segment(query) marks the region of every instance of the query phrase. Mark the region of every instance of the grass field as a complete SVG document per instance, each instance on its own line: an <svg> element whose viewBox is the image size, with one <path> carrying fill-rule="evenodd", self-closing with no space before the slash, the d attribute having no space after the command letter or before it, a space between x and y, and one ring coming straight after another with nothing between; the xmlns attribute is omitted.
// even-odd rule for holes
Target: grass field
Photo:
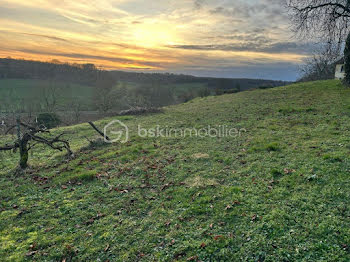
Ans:
<svg viewBox="0 0 350 262"><path fill-rule="evenodd" d="M58 82L52 82L45 80L19 79L0 79L0 103L7 104L11 104L11 108L16 104L18 109L25 103L37 103L40 101L43 94L43 89L53 86L58 89L59 109L60 111L68 109L71 104L78 101L82 106L82 110L87 111L94 110L95 107L94 102L94 87L68 83ZM198 96L198 91L208 86L202 83L185 83L183 84L172 84L164 85L165 87L169 87L173 92L175 98L180 96L185 93L192 92L194 96ZM123 84L127 88L135 88L138 84L126 82L124 83L119 83L119 85ZM6 107L0 105L0 111L6 111Z"/></svg>
<svg viewBox="0 0 350 262"><path fill-rule="evenodd" d="M350 89L343 87L339 81L324 81L300 84L267 90L257 90L228 95L195 99L185 104L168 107L162 114L118 117L130 128L131 140L126 144L106 144L89 147L85 136L96 137L94 131L86 124L58 129L53 132L66 131L77 156L70 162L65 162L63 155L40 147L29 157L31 166L26 175L15 176L12 171L16 166L17 154L0 154L0 256L2 261L231 261L350 261L350 161ZM240 137L206 138L139 138L136 131L139 124L146 128L155 126L180 128L225 125L248 131ZM101 127L110 122L110 118L95 123ZM3 136L2 143L12 138Z"/></svg>
<svg viewBox="0 0 350 262"><path fill-rule="evenodd" d="M43 89L54 85L59 91L59 103L62 105L67 105L74 101L83 101L83 107L86 111L90 107L91 107L93 95L93 87L89 86L84 86L76 84L65 83L57 82L54 83L49 81L43 80L19 79L0 79L0 101L2 100L1 98L5 98L7 103L13 105L18 105L19 109L22 102L28 102L37 103L42 99L40 98L43 94ZM0 108L5 112L6 108Z"/></svg>

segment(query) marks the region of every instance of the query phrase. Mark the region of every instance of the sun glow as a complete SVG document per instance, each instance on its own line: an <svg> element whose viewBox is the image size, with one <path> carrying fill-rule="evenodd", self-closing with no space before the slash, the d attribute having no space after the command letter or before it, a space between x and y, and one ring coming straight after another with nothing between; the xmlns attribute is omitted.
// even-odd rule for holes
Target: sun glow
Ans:
<svg viewBox="0 0 350 262"><path fill-rule="evenodd" d="M141 25L136 28L133 33L133 39L138 45L146 47L159 47L168 45L171 43L175 43L177 38L175 34L171 31L171 25L163 26L165 25L148 24L144 24L146 25Z"/></svg>
<svg viewBox="0 0 350 262"><path fill-rule="evenodd" d="M62 62L93 63L104 68L113 69L157 70L192 74L206 68L205 73L234 70L243 65L249 70L252 64L280 67L280 63L297 64L308 55L303 52L298 52L298 48L282 52L283 48L273 50L259 46L259 42L268 47L274 43L286 44L291 38L285 34L285 26L273 27L269 24L260 23L253 17L248 19L237 12L233 20L231 13L236 9L219 7L217 1L202 1L206 3L201 5L188 0L166 1L155 2L138 0L71 0L0 0L0 57L10 56L27 59L47 60L58 59ZM238 5L235 1L229 0L221 5ZM288 49L292 45L286 45Z"/></svg>

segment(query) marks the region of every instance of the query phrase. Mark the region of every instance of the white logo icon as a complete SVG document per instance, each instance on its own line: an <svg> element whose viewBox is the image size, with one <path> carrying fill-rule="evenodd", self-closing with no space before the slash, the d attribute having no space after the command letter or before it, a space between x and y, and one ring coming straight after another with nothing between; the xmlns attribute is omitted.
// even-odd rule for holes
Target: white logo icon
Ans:
<svg viewBox="0 0 350 262"><path fill-rule="evenodd" d="M104 141L107 143L112 143L116 142L127 143L129 139L129 130L127 126L122 121L118 120L114 120L107 124L104 128Z"/></svg>

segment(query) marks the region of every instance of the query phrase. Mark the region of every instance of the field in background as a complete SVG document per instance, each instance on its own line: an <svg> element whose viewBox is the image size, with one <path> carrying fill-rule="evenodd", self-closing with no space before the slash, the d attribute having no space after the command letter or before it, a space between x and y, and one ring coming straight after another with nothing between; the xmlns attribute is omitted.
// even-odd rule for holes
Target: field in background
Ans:
<svg viewBox="0 0 350 262"><path fill-rule="evenodd" d="M0 154L0 256L5 261L42 261L108 261L341 261L350 261L350 161L350 90L337 81L325 81L299 84L274 89L249 91L236 94L195 99L185 104L167 107L163 114L118 117L131 129L131 141L127 144L97 144L91 147L85 137L97 138L96 133L86 124L57 129L54 133L67 131L77 158L66 163L62 154L40 147L33 151L29 161L32 167L25 176L15 176L12 171L17 162L17 154ZM148 129L158 125L179 128L224 125L246 129L247 133L238 138L140 138L136 134L138 124ZM100 128L116 117L95 122ZM13 139L8 136L1 139L0 144Z"/></svg>
<svg viewBox="0 0 350 262"><path fill-rule="evenodd" d="M51 86L57 87L60 91L60 103L66 104L66 105L77 100L81 101L85 101L84 104L86 110L92 103L93 87L89 86L84 86L76 84L65 83L59 82L54 82L46 80L18 79L0 79L0 100L5 98L10 99L7 103L12 105L17 105L18 108L20 108L22 102L27 101L35 103L40 101L40 97L42 94L43 88L47 88ZM6 111L6 108L2 108L1 107L2 111Z"/></svg>
<svg viewBox="0 0 350 262"><path fill-rule="evenodd" d="M0 100L5 104L5 101L2 101L6 98L6 104L16 105L19 109L23 101L36 102L40 101L39 95L42 95L43 88L54 86L58 88L61 96L59 97L61 106L58 111L62 111L69 110L69 104L78 101L82 103L84 111L92 111L95 106L93 97L95 87L61 82L54 82L46 80L18 79L0 79ZM163 84L162 86L170 88L173 92L176 99L189 92L193 92L194 96L199 96L199 91L208 87L205 83L182 83L180 84ZM140 84L129 82L121 82L117 85L130 89L141 85ZM0 111L4 112L7 109L1 106Z"/></svg>
<svg viewBox="0 0 350 262"><path fill-rule="evenodd" d="M224 78L196 77L189 75L179 75L168 73L150 73L115 71L105 71L97 69L94 64L79 64L59 63L58 61L44 62L6 58L0 58L0 113L2 113L0 121L14 121L15 114L27 114L27 120L33 121L33 117L40 112L58 112L65 117L64 122L71 123L78 123L86 121L92 114L96 115L97 109L102 116L114 115L123 110L138 107L160 107L187 102L196 97L203 97L215 94L220 95L226 93L231 93L259 88L269 88L286 85L288 82L271 80L236 78L238 79ZM82 119L78 116L82 114L86 115Z"/></svg>
<svg viewBox="0 0 350 262"><path fill-rule="evenodd" d="M51 103L53 99L50 93L55 92L55 96L57 100L57 105L53 111L59 116L62 121L62 125L68 125L97 120L110 115L114 115L123 110L131 108L124 103L125 99L115 95L114 106L107 112L100 112L96 104L97 97L100 93L96 87L62 82L54 82L46 80L18 79L0 79L0 124L2 120L8 125L14 122L16 117L19 116L23 119L31 119L32 122L41 112L46 112L45 101L46 96ZM208 89L206 83L180 83L178 84L162 84L159 88L164 88L168 90L172 97L165 102L165 105L181 103L192 99L199 96ZM120 92L121 89L125 89L127 93L140 94L137 90L146 90L151 86L130 82L120 82L111 90L111 94ZM145 106L141 101L138 106L142 107ZM138 101L138 97L133 100Z"/></svg>

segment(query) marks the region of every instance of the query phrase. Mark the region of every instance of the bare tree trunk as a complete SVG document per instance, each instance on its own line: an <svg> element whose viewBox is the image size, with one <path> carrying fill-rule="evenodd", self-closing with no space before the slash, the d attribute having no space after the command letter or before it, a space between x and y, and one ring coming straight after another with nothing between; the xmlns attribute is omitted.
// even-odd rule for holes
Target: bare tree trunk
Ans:
<svg viewBox="0 0 350 262"><path fill-rule="evenodd" d="M20 141L19 150L20 148L20 160L19 165L21 169L26 169L28 166L27 161L28 163L28 140L26 139L24 139Z"/></svg>
<svg viewBox="0 0 350 262"><path fill-rule="evenodd" d="M28 166L27 161L28 163L28 143L29 139L28 139L27 135L23 135L25 136L21 137L21 125L20 120L21 119L17 118L17 135L19 148L20 152L20 156L19 165L21 169L26 169Z"/></svg>

